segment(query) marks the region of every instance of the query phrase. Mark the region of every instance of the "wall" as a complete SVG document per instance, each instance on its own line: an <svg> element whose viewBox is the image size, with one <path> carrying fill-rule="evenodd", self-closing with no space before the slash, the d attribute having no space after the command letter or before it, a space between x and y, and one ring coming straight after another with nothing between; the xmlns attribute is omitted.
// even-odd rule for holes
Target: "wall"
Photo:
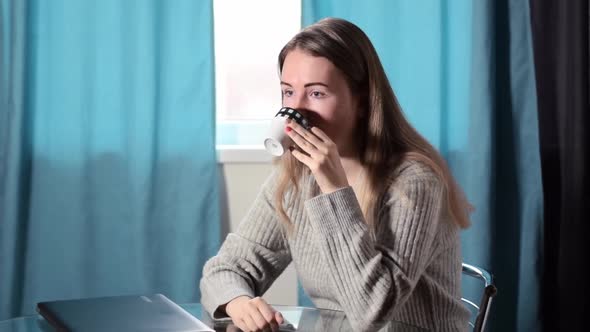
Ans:
<svg viewBox="0 0 590 332"><path fill-rule="evenodd" d="M267 162L263 163L249 163L227 162L220 164L220 174L222 178L220 182L222 187L221 196L222 207L223 231L223 239L227 234L227 232L235 230L249 209L260 189L263 182L270 173L271 168L271 164ZM297 283L296 274L292 263L275 282L267 292L262 296L266 301L273 304L278 304L297 305Z"/></svg>

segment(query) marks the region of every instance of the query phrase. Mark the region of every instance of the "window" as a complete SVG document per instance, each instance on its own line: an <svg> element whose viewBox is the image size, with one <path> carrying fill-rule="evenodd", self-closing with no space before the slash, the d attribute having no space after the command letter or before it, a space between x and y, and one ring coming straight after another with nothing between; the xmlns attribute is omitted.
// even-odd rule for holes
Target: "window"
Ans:
<svg viewBox="0 0 590 332"><path fill-rule="evenodd" d="M224 0L214 0L214 6L216 105L216 142L221 162L244 158L231 158L231 156L247 156L253 153L270 160L266 155L262 144L269 120L281 106L277 61L278 54L283 46L301 27L301 0L250 0L246 1ZM258 161L259 157L254 157L255 160L237 160L240 161Z"/></svg>

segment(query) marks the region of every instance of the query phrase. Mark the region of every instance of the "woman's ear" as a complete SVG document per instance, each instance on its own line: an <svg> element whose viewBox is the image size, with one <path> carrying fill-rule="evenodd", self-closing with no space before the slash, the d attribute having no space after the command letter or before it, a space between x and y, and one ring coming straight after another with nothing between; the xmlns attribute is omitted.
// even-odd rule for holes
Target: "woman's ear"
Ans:
<svg viewBox="0 0 590 332"><path fill-rule="evenodd" d="M361 107L357 107L357 118L360 119L364 119L366 116L365 112L366 113L365 109Z"/></svg>
<svg viewBox="0 0 590 332"><path fill-rule="evenodd" d="M368 107L367 98L364 96L359 96L357 99L356 104L357 114L357 118L362 119L366 118L368 115Z"/></svg>
<svg viewBox="0 0 590 332"><path fill-rule="evenodd" d="M370 108L369 100L369 96L367 91L363 91L358 97L358 103L357 105L360 111L359 113L359 117L362 118L367 118L369 114Z"/></svg>

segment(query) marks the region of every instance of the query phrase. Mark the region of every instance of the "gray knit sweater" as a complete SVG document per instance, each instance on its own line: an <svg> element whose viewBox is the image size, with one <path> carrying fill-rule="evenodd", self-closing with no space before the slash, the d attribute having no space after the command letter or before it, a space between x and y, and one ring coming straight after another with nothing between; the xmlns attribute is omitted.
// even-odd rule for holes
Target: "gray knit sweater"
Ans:
<svg viewBox="0 0 590 332"><path fill-rule="evenodd" d="M466 331L469 313L460 300L461 260L459 229L455 224L446 219L443 209L443 184L428 167L418 162L406 161L395 170L395 179L382 201L374 231L367 226L354 191L350 186L328 194L320 194L312 176L301 179L301 191L287 212L294 225L291 234L280 221L273 204L277 172L273 172L263 186L251 209L236 232L228 235L218 254L206 263L200 285L202 297L201 301L207 311L216 317L221 316L218 307L241 295L261 296L292 261L303 287L317 307L344 311L355 330L368 330L386 321L395 320L431 330L444 331Z"/></svg>

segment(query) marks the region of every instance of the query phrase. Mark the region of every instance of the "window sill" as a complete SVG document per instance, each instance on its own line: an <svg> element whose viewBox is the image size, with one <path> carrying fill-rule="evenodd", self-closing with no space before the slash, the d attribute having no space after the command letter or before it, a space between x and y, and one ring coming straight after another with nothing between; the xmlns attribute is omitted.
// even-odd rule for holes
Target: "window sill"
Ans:
<svg viewBox="0 0 590 332"><path fill-rule="evenodd" d="M219 164L242 163L254 163L267 164L272 163L273 157L265 150L263 145L218 145L216 146L217 162Z"/></svg>
<svg viewBox="0 0 590 332"><path fill-rule="evenodd" d="M273 158L264 148L263 142L268 131L269 124L268 120L227 120L223 121L217 121L216 128L217 135L216 140L216 149L217 161L220 164L235 163L253 163L268 164L272 162Z"/></svg>

